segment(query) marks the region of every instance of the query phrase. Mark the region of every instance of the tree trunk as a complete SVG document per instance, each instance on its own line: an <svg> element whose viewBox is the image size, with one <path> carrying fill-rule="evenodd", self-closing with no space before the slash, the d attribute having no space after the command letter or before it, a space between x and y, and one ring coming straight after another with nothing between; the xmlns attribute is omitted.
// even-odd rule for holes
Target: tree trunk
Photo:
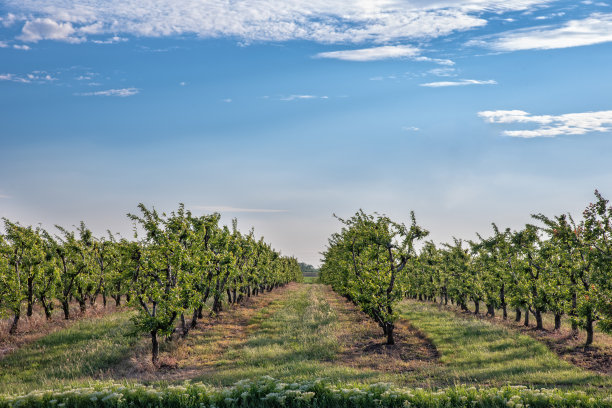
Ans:
<svg viewBox="0 0 612 408"><path fill-rule="evenodd" d="M41 296L41 303L43 307L46 319L49 320L51 319L51 310L52 304L48 304L45 297L43 296Z"/></svg>
<svg viewBox="0 0 612 408"><path fill-rule="evenodd" d="M182 337L186 337L187 336L189 331L189 327L186 323L184 313L182 313L180 314L182 333Z"/></svg>
<svg viewBox="0 0 612 408"><path fill-rule="evenodd" d="M13 323L12 322L9 332L10 336L11 335L15 334L18 324L20 317L20 311L17 311L14 316Z"/></svg>
<svg viewBox="0 0 612 408"><path fill-rule="evenodd" d="M155 367L159 367L158 362L159 349L159 345L157 337L157 330L153 330L152 332L151 330L152 351L152 362Z"/></svg>
<svg viewBox="0 0 612 408"><path fill-rule="evenodd" d="M515 320L516 322L520 322L521 318L521 310L520 308L516 308L515 312L516 314Z"/></svg>
<svg viewBox="0 0 612 408"><path fill-rule="evenodd" d="M121 296L120 294L112 297L114 298L116 307L119 307L121 303Z"/></svg>
<svg viewBox="0 0 612 408"><path fill-rule="evenodd" d="M475 309L474 314L477 315L479 314L480 306L480 302L477 300L474 301L475 305Z"/></svg>
<svg viewBox="0 0 612 408"><path fill-rule="evenodd" d="M554 329L555 331L559 331L561 328L561 313L556 313L555 316L555 322Z"/></svg>
<svg viewBox="0 0 612 408"><path fill-rule="evenodd" d="M102 293L103 303L103 307L106 308L107 306L107 298L105 293Z"/></svg>
<svg viewBox="0 0 612 408"><path fill-rule="evenodd" d="M500 292L500 299L502 310L503 316L503 320L507 320L508 316L507 309L507 305L505 299L505 286L506 285L502 284Z"/></svg>
<svg viewBox="0 0 612 408"><path fill-rule="evenodd" d="M386 330L387 340L386 344L389 345L393 345L395 344L393 335L394 329L394 324L392 323L386 323Z"/></svg>
<svg viewBox="0 0 612 408"><path fill-rule="evenodd" d="M527 309L526 308L525 313L524 326L527 327L529 326L529 310Z"/></svg>
<svg viewBox="0 0 612 408"><path fill-rule="evenodd" d="M487 305L487 315L492 316L490 317L495 317L495 308L492 304L488 304L490 305Z"/></svg>
<svg viewBox="0 0 612 408"><path fill-rule="evenodd" d="M33 278L28 278L28 282L27 305L27 316L30 317L32 316L33 312L34 295L33 290Z"/></svg>
<svg viewBox="0 0 612 408"><path fill-rule="evenodd" d="M62 300L61 303L62 303L62 307L64 314L64 318L65 320L69 320L70 316L70 308L68 300Z"/></svg>
<svg viewBox="0 0 612 408"><path fill-rule="evenodd" d="M540 310L541 309L536 308L534 314L534 315L536 319L536 329L539 330L543 330L543 323L542 314Z"/></svg>
<svg viewBox="0 0 612 408"><path fill-rule="evenodd" d="M84 300L80 299L78 300L79 304L80 312L83 313L87 312L86 311L86 302Z"/></svg>
<svg viewBox="0 0 612 408"><path fill-rule="evenodd" d="M590 311L587 315L586 322L586 327L585 327L587 335L585 346L590 346L593 342L593 321L592 314Z"/></svg>
<svg viewBox="0 0 612 408"><path fill-rule="evenodd" d="M190 325L191 328L195 328L197 325L197 320L199 315L198 310L198 308L194 308L194 309L191 322Z"/></svg>

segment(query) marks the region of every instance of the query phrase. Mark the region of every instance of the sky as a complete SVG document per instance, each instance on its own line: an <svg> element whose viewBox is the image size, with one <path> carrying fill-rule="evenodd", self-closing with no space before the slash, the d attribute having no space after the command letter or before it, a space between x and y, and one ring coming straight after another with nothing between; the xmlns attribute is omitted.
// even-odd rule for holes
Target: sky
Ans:
<svg viewBox="0 0 612 408"><path fill-rule="evenodd" d="M236 217L242 230L252 228L283 253L318 266L329 235L341 228L333 213L346 219L360 209L387 214L396 221L409 223L411 209L436 243L491 234L491 221L502 227L521 228L533 213L580 215L597 189L606 197L612 196L612 1L505 0L285 0L0 0L0 216L28 225L71 226L83 221L99 236L109 229L131 238L132 226L125 214L137 211L138 202L168 212L182 203L196 214L220 212L225 223Z"/></svg>

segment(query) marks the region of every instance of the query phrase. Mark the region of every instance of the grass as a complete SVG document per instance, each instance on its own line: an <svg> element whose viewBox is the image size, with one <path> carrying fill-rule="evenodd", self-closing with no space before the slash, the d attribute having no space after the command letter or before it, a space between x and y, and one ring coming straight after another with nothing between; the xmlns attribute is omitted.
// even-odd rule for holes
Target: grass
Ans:
<svg viewBox="0 0 612 408"><path fill-rule="evenodd" d="M296 381L324 377L332 380L349 382L362 381L374 382L381 379L379 373L355 369L334 363L341 350L337 337L339 326L339 316L325 299L325 287L321 285L302 285L289 296L273 303L259 312L252 320L257 329L250 333L247 338L231 347L218 362L215 370L204 376L195 379L215 385L229 385L245 378L255 378L266 375L285 381Z"/></svg>
<svg viewBox="0 0 612 408"><path fill-rule="evenodd" d="M303 282L307 284L319 283L319 279L318 276L304 276L303 278Z"/></svg>
<svg viewBox="0 0 612 408"><path fill-rule="evenodd" d="M556 386L572 388L607 387L612 386L612 378L578 368L560 359L542 343L528 336L473 317L458 317L455 313L441 309L437 305L412 301L404 301L400 308L400 315L426 334L441 354L440 360L443 364L435 376L459 383L476 383L484 385L492 385L517 384L549 387Z"/></svg>
<svg viewBox="0 0 612 408"><path fill-rule="evenodd" d="M586 371L561 360L542 343L531 337L481 319L456 314L432 304L405 300L399 307L398 337L406 347L391 350L380 345L384 338L375 324L358 313L352 305L321 284L293 284L253 299L249 303L228 309L216 320L205 319L186 339L174 341L164 353L168 361L175 361L174 368L142 373L129 367L140 344L145 340L125 336L133 329L129 318L132 312L121 312L78 322L68 328L51 333L0 360L0 393L21 393L33 390L85 385L98 379L146 382L156 384L195 380L214 385L229 385L246 378L255 379L267 374L284 382L307 381L319 378L345 384L387 382L402 386L434 388L463 384L472 385L522 385L606 391L612 388L612 377ZM429 341L435 345L439 358L423 351L422 346ZM428 339L421 339L415 329ZM415 328L408 330L406 321Z"/></svg>
<svg viewBox="0 0 612 408"><path fill-rule="evenodd" d="M138 340L134 337L125 336L133 329L130 320L131 312L122 312L91 319L87 319L77 322L69 327L49 334L3 358L0 362L0 393L20 393L35 389L47 389L65 385L78 385L102 375L127 356L133 344Z"/></svg>

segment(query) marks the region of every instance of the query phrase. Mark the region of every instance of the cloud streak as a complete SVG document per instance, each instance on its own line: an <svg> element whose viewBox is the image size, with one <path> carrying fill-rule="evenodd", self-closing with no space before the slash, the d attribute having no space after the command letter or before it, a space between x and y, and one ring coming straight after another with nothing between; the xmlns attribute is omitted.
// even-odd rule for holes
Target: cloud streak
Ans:
<svg viewBox="0 0 612 408"><path fill-rule="evenodd" d="M79 93L75 95L82 96L106 96L127 97L132 96L138 94L140 90L132 87L132 88L111 89L99 91Z"/></svg>
<svg viewBox="0 0 612 408"><path fill-rule="evenodd" d="M550 25L506 32L487 39L472 40L466 44L470 45L483 46L498 51L542 50L564 48L593 45L612 41L612 13L595 13L584 19L568 21L561 25L554 26Z"/></svg>
<svg viewBox="0 0 612 408"><path fill-rule="evenodd" d="M498 83L494 80L481 80L465 79L454 81L441 81L425 83L420 84L420 86L437 88L440 87L452 87L474 85L494 85Z"/></svg>
<svg viewBox="0 0 612 408"><path fill-rule="evenodd" d="M525 138L548 137L555 137L561 135L580 135L593 132L608 132L612 131L612 110L591 112L575 113L571 113L559 115L533 115L527 112L520 110L498 110L494 111L482 111L477 114L488 123L503 124L534 124L539 126L534 129L518 130L504 130L503 134L513 137Z"/></svg>
<svg viewBox="0 0 612 408"><path fill-rule="evenodd" d="M347 61L359 61L361 62L387 59L415 57L420 54L421 50L418 48L408 45L399 45L395 46L385 46L361 49L339 51L325 52L319 53L315 55L315 58L337 59Z"/></svg>

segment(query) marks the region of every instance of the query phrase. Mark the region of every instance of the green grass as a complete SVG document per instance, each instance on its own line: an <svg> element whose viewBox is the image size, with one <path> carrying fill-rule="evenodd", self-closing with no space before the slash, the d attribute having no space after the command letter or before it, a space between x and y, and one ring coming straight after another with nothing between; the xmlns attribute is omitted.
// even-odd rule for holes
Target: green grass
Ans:
<svg viewBox="0 0 612 408"><path fill-rule="evenodd" d="M307 284L309 284L318 283L319 281L318 276L304 276L303 278L303 282Z"/></svg>
<svg viewBox="0 0 612 408"><path fill-rule="evenodd" d="M126 357L137 338L125 336L133 329L130 319L131 312L121 312L77 322L70 327L50 334L0 360L0 393L18 393L36 389L56 388L62 385L79 385L101 376L119 362Z"/></svg>
<svg viewBox="0 0 612 408"><path fill-rule="evenodd" d="M594 386L611 387L612 381L610 377L582 370L562 360L542 343L526 335L471 317L458 317L455 313L439 309L436 305L406 300L400 307L400 315L426 334L440 352L442 366L434 376L458 383L474 383L491 385L518 384L550 387L555 386L574 388Z"/></svg>
<svg viewBox="0 0 612 408"><path fill-rule="evenodd" d="M376 372L356 369L333 363L341 349L336 336L338 329L338 316L325 299L322 285L303 285L287 299L273 303L259 312L252 322L258 324L258 329L252 332L244 342L234 347L226 353L213 372L195 379L214 385L229 385L246 378L254 379L266 375L285 381L309 380L324 377L333 381L352 382L373 382L389 379Z"/></svg>
<svg viewBox="0 0 612 408"><path fill-rule="evenodd" d="M326 300L330 297L322 284L302 284L286 296L259 310L252 319L247 336L233 339L217 355L208 353L205 342L189 346L195 357L211 362L194 379L212 385L230 385L245 378L256 379L266 374L285 382L304 381L325 378L332 382L347 384L388 382L403 386L433 388L464 384L501 386L506 384L583 389L598 389L600 394L612 390L612 377L587 372L561 360L543 344L530 337L494 324L467 316L459 317L454 313L431 304L406 301L399 306L400 316L422 331L434 344L440 354L440 360L423 363L417 370L382 372L369 368L358 368L342 363L342 346L337 339L340 334L346 338L356 330L346 311L337 310ZM133 328L129 319L132 312L122 312L102 317L81 321L68 328L48 335L0 360L0 393L18 394L33 390L87 385L99 378L107 379L118 378L114 370L129 356L138 339L126 336ZM214 338L210 341L224 341L224 337ZM383 353L370 358L386 358ZM168 381L153 381L157 384Z"/></svg>

